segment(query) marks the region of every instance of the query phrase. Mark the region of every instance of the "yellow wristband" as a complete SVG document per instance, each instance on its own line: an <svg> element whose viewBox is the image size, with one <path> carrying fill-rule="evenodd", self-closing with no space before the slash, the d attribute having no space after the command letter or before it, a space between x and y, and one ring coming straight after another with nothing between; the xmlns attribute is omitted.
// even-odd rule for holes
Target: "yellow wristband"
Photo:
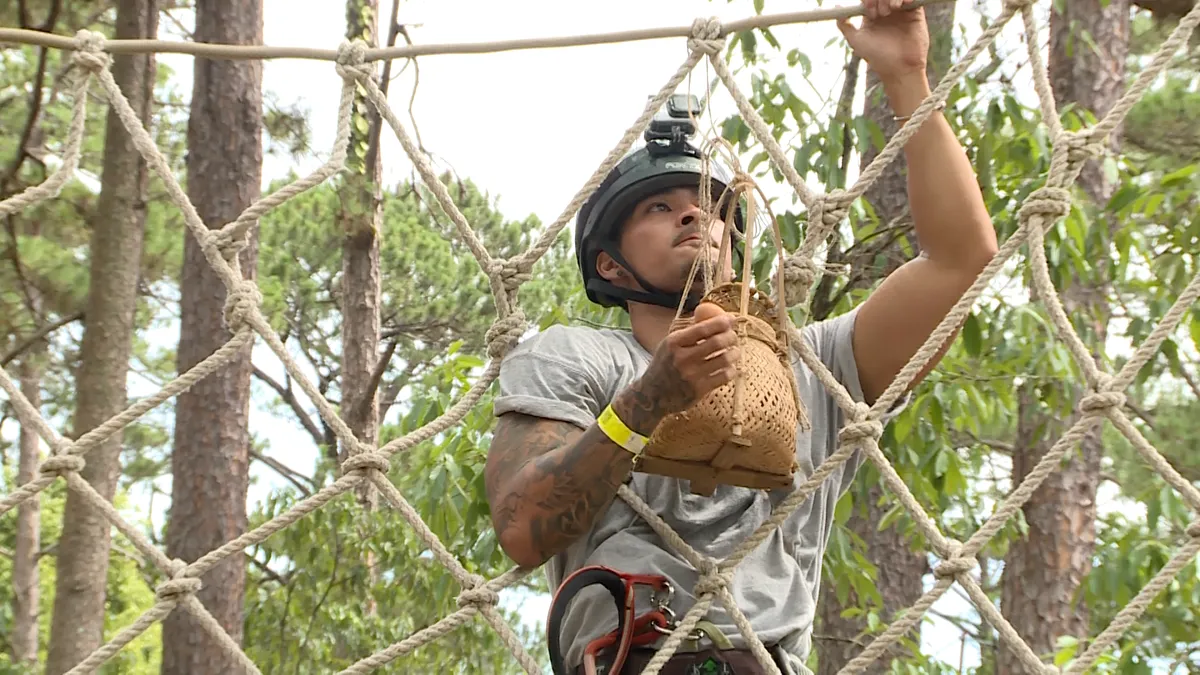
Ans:
<svg viewBox="0 0 1200 675"><path fill-rule="evenodd" d="M648 442L648 438L630 429L617 415L609 404L598 418L597 425L613 442L633 454L635 458L639 457Z"/></svg>

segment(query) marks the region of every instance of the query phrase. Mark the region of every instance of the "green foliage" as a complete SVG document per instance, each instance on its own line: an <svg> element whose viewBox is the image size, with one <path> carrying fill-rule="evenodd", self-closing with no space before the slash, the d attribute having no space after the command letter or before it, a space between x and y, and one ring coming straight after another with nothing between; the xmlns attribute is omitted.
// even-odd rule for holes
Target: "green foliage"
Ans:
<svg viewBox="0 0 1200 675"><path fill-rule="evenodd" d="M256 663L270 671L300 668L299 672L327 672L345 667L432 624L457 610L456 598L462 587L398 513L387 506L367 513L345 495L281 532L250 552L254 559L252 590L247 593L247 644ZM493 416L487 399L459 424L440 436L401 454L390 477L438 538L469 572L491 578L513 566L497 546L483 490L482 467ZM482 673L520 672L516 662L491 626L478 617L435 642L391 663L383 672L441 672ZM470 384L469 372L483 364L478 358L453 349L450 358L415 386L418 391L407 414L382 431L381 443L412 431L436 419ZM516 611L501 609L508 622L515 627L529 651L540 659L545 655L544 636L525 627ZM297 500L294 490L276 492L254 519L255 525L283 512ZM545 591L540 577L533 577L517 593ZM363 561L376 560L374 576L369 574Z"/></svg>
<svg viewBox="0 0 1200 675"><path fill-rule="evenodd" d="M463 351L479 354L484 350L484 336L495 315L490 285L451 222L424 186L404 183L384 194L381 230L381 331L384 341L397 344L381 390L384 402L405 396L406 387L443 362L451 344L461 339ZM340 371L340 319L342 264L340 249L340 225L345 215L335 183L327 183L302 195L268 214L262 221L259 281L268 320L314 375L319 388L336 401ZM496 257L510 257L526 249L541 229L535 217L520 221L505 220L491 205L490 198L470 182L445 180L457 205L489 251ZM522 286L520 300L527 316L534 322L559 319L577 281L563 237L534 268L534 279Z"/></svg>
<svg viewBox="0 0 1200 675"><path fill-rule="evenodd" d="M1011 488L1010 463L1019 390L1029 388L1045 416L1066 419L1077 405L1082 372L1054 331L1044 306L1029 299L1028 249L1019 252L978 304L938 369L915 391L912 404L889 425L881 441L884 452L916 498L949 536L964 540L976 532ZM1117 188L1108 204L1090 204L1081 192L1075 209L1046 233L1046 251L1057 290L1107 280L1107 295L1098 304L1112 308L1103 368L1112 373L1124 364L1125 346L1141 344L1198 270L1194 251L1200 249L1197 161L1194 127L1196 61L1182 56L1169 76L1152 88L1129 116L1124 155L1104 160L1102 169ZM1146 463L1108 426L1104 443L1117 484L1105 483L1094 570L1086 583L1094 636L1179 547L1189 514L1171 488L1144 468ZM810 61L803 48L780 44L758 30L733 36L727 52L750 81L749 96L808 184L825 191L846 185L845 152L853 166L864 149L884 144L878 128L857 113L844 120L832 115L833 101L811 104L795 93L809 90ZM1014 233L1021 201L1045 182L1052 148L1038 109L1026 106L1002 69L979 62L950 94L946 116L970 157L1001 242ZM1200 348L1200 311L1193 314L1140 374L1128 397L1155 422L1136 421L1180 471L1196 469L1194 434L1183 421L1196 418L1194 389L1181 399L1181 384L1196 381L1195 355ZM1197 571L1193 562L1162 595L1102 667L1106 671L1139 672L1195 647ZM879 574L863 554L863 542L844 524L880 475L869 463L839 506L822 577L844 602L852 589L862 603L847 612L875 618L880 607ZM889 232L861 199L831 246L845 252ZM764 182L782 182L778 172L767 168L765 153L742 120L732 116L720 127ZM888 494L892 508L877 527L899 527L918 550L930 550L906 511ZM982 552L983 563L1002 559L1012 538L1021 536L1026 525L1018 512ZM1132 71L1162 42L1163 30L1136 20ZM775 207L786 248L793 250L804 230L806 213ZM860 304L871 289L844 290L853 279L835 278L833 315ZM772 275L775 251L767 238L755 260L755 277L762 284ZM1078 310L1070 318L1085 342L1098 341L1094 326L1101 316ZM933 672L939 667L926 657L891 664L894 671ZM1096 121L1065 108L1062 123L1069 129ZM971 642L989 630L973 616L964 618ZM998 596L994 566L983 587ZM1074 658L1065 642L1059 658ZM956 33L956 54L965 47Z"/></svg>
<svg viewBox="0 0 1200 675"><path fill-rule="evenodd" d="M104 640L110 640L155 604L155 595L150 583L156 583L149 564L142 559L130 542L118 533L114 538L107 579L107 604ZM41 513L39 575L39 663L45 663L55 594L55 556L61 532L62 515L66 500L66 487L61 479L41 494ZM101 671L105 675L157 675L160 668L160 627L156 624L110 660ZM11 584L0 584L0 645L8 645L8 632L13 624L13 589ZM11 662L11 651L4 647L0 652L0 675L31 675L41 669L28 670ZM11 552L15 545L15 517L0 518L0 547ZM16 488L16 472L7 466L3 473L3 493L8 494ZM0 579L12 579L12 559L8 556L0 555ZM127 511L127 495L119 490L115 504L134 523L137 519Z"/></svg>
<svg viewBox="0 0 1200 675"><path fill-rule="evenodd" d="M334 671L428 626L457 609L458 582L432 557L431 549L389 505L367 513L346 496L288 527L250 552L255 561L247 594L247 639L252 658L266 670ZM424 185L403 184L385 192L381 227L382 335L396 346L380 389L387 413L379 440L383 444L432 422L467 392L484 364L484 336L495 315L489 283L451 222ZM259 279L266 315L332 400L337 401L340 360L341 206L336 185L327 183L295 199L262 219ZM483 487L483 469L492 423L493 385L459 425L396 455L391 479L451 553L471 572L492 578L512 566L495 541ZM505 672L515 671L516 662L490 626L477 618L434 643L392 663L384 672L443 672ZM531 323L540 326L574 319L582 306L577 275L563 237L534 268L534 279L522 286L520 303ZM482 242L494 256L508 258L526 249L542 231L536 219L508 221L474 183L446 178L444 183ZM275 491L253 518L257 524L283 512L303 496L290 489ZM522 638L537 658L545 655L542 635L521 627ZM328 451L315 468L319 485L337 476ZM541 577L534 575L511 597L517 603L524 594L546 592ZM291 406L286 416L312 416L311 411ZM523 625L516 613L506 610L514 627ZM367 574L365 560L374 560L374 573Z"/></svg>

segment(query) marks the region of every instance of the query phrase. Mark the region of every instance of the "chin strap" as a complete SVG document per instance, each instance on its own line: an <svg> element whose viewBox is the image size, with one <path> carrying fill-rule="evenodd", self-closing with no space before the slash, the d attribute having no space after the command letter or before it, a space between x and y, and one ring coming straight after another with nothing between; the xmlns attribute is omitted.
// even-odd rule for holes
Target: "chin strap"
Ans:
<svg viewBox="0 0 1200 675"><path fill-rule="evenodd" d="M669 292L661 290L645 279L633 268L612 243L604 242L600 247L620 265L629 272L645 291L621 288L602 278L593 278L588 283L588 289L629 301L655 305L674 310L683 302L684 313L692 313L702 298L703 289L693 283L691 295L685 301L681 292Z"/></svg>

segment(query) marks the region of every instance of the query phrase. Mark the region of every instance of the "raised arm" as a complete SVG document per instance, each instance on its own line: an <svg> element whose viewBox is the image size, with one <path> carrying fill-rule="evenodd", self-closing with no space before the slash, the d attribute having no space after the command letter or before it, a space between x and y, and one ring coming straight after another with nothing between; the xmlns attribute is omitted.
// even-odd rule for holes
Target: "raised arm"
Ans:
<svg viewBox="0 0 1200 675"><path fill-rule="evenodd" d="M501 415L490 447L485 470L485 484L493 522L502 549L522 567L536 567L563 550L590 529L632 471L634 455L610 439L596 422L584 430L570 423L510 412ZM733 379L740 356L731 316L723 313L671 334L658 346L645 373L608 403L619 420L632 431L648 437L664 416L687 408L707 392Z"/></svg>
<svg viewBox="0 0 1200 675"><path fill-rule="evenodd" d="M908 173L908 198L921 254L892 273L864 303L856 320L854 352L866 401L873 403L903 368L996 253L997 239L971 164L943 114L934 113L904 147ZM922 9L908 9L911 0L864 0L868 16L857 30L844 21L839 24L851 46L878 73L893 112L900 117L910 115L930 92L925 66L929 40ZM944 346L917 376L914 384L930 372L947 350Z"/></svg>

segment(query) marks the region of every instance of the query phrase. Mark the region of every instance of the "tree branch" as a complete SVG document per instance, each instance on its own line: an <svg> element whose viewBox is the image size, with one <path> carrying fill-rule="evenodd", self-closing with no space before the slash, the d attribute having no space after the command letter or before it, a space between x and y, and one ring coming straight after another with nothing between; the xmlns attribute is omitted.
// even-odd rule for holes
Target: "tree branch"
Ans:
<svg viewBox="0 0 1200 675"><path fill-rule="evenodd" d="M382 124L382 116L375 112L371 117L371 126L368 141L368 147L365 159L366 176L373 176L375 167L378 162ZM398 22L398 16L400 0L393 0L386 47L394 47L397 38L403 28ZM387 59L384 64L379 84L382 95L386 99L391 78L393 59Z"/></svg>
<svg viewBox="0 0 1200 675"><path fill-rule="evenodd" d="M31 284L24 271L24 266L20 257L18 237L12 214L8 214L5 219L6 230L12 241L10 256L16 276L22 292L22 297L35 325L40 327L42 320L31 290ZM4 189L0 188L1 195Z"/></svg>
<svg viewBox="0 0 1200 675"><path fill-rule="evenodd" d="M254 376L275 391L292 410L318 447L323 445L325 440L324 435L301 405L290 385L286 388L268 375L255 365L253 369Z"/></svg>
<svg viewBox="0 0 1200 675"><path fill-rule="evenodd" d="M30 107L16 149L16 153L5 174L0 180L0 195L7 195L10 183L15 180L25 159L29 157L26 147L36 126L41 114L48 48L42 47L39 51L38 60L30 95ZM35 29L44 32L53 32L61 6L61 0L55 0L43 25ZM27 12L22 6L22 28L29 28Z"/></svg>
<svg viewBox="0 0 1200 675"><path fill-rule="evenodd" d="M928 610L928 613L949 623L959 630L965 635L973 639L980 644L986 644L988 641L980 636L976 626L958 617L954 617L932 609Z"/></svg>
<svg viewBox="0 0 1200 675"><path fill-rule="evenodd" d="M397 347L397 341L391 340L388 344L376 365L364 394L363 398L359 403L359 408L356 413L358 419L364 419L366 415L366 410L375 397L383 376L387 370L391 360Z"/></svg>
<svg viewBox="0 0 1200 675"><path fill-rule="evenodd" d="M1133 0L1132 4L1150 13L1158 20L1182 18L1194 7L1194 0Z"/></svg>
<svg viewBox="0 0 1200 675"><path fill-rule="evenodd" d="M311 496L315 483L313 479L290 468L275 459L252 450L249 453L252 458L261 462L273 469L281 476L289 481L301 491L305 497ZM304 485L305 481L309 485Z"/></svg>
<svg viewBox="0 0 1200 675"><path fill-rule="evenodd" d="M29 348L56 330L76 321L84 320L85 316L84 311L79 311L64 317L53 323L43 325L38 330L0 358L0 367L5 367Z"/></svg>
<svg viewBox="0 0 1200 675"><path fill-rule="evenodd" d="M244 551L246 559L256 568L269 578L282 586L287 587L290 582L290 574L286 577L282 576L263 562L256 558L247 551Z"/></svg>
<svg viewBox="0 0 1200 675"><path fill-rule="evenodd" d="M1197 398L1200 399L1200 384L1198 384L1195 378L1188 372L1186 368L1182 367L1179 370L1180 376L1186 383Z"/></svg>
<svg viewBox="0 0 1200 675"><path fill-rule="evenodd" d="M848 172L848 168L854 145L853 140L851 118L853 101L856 90L861 59L857 53L852 53L845 67L846 76L836 110L836 118L843 123L842 136L843 147L840 162L840 173L839 182L844 182Z"/></svg>
<svg viewBox="0 0 1200 675"><path fill-rule="evenodd" d="M837 642L851 644L855 645L861 648L866 649L869 645L861 640L853 638L846 638L838 636L819 634L813 634L812 639L829 642Z"/></svg>

